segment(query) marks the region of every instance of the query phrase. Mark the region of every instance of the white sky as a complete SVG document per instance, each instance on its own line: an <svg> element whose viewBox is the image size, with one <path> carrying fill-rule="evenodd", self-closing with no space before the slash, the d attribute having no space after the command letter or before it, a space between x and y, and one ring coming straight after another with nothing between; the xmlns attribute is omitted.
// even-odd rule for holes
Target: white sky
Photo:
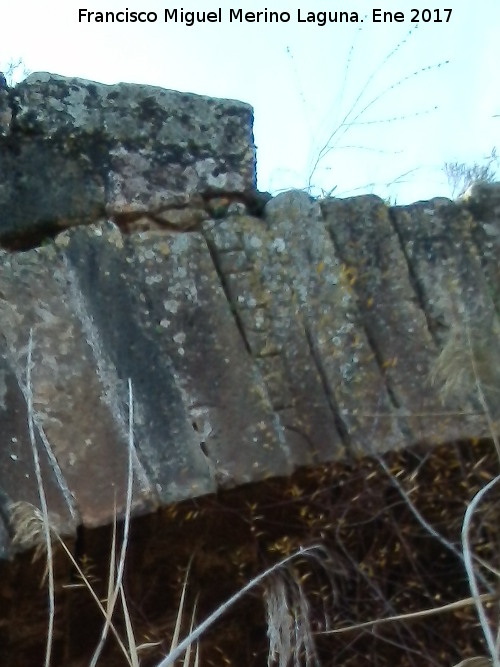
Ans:
<svg viewBox="0 0 500 667"><path fill-rule="evenodd" d="M247 101L254 106L259 189L275 191L308 185L317 154L343 120L352 124L337 131L331 150L312 175L313 194L334 189L337 196L370 192L404 203L450 193L442 168L445 161L481 162L500 141L500 101L499 68L500 44L500 0L450 0L446 2L407 0L311 0L293 1L207 0L77 0L28 0L5 3L2 9L2 38L0 44L0 64L5 68L8 60L21 58L29 71L47 71L109 83L124 81L151 84L167 88ZM78 23L78 8L94 11L145 10L158 13L157 23ZM223 22L193 25L163 21L164 7L188 10L223 10ZM365 23L334 23L321 26L296 21L298 8L304 17L308 11L337 10L357 11ZM229 23L229 8L249 10L289 11L290 23ZM454 6L449 23L422 23L409 35L415 24L410 22L412 5L433 9ZM373 7L405 12L405 23L377 24L371 21Z"/></svg>

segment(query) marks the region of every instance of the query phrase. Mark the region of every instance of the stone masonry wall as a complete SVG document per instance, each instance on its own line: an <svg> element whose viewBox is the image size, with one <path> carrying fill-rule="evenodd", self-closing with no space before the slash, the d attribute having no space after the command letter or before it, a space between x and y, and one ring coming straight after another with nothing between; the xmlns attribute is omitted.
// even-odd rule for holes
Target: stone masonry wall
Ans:
<svg viewBox="0 0 500 667"><path fill-rule="evenodd" d="M169 503L276 476L286 476L301 467L408 447L417 443L436 444L486 436L491 432L478 399L468 353L472 348L493 419L499 418L494 397L500 364L499 333L500 184L477 184L463 200L436 199L392 208L376 196L315 200L298 190L271 197L256 190L251 108L246 104L127 84L111 86L37 73L12 90L0 92L0 424L0 556L11 556L9 509L18 500L39 504L27 424L26 372L29 336L32 331L31 389L36 420L36 436L51 514L62 534L111 522L115 505L123 511L127 471L128 378L132 384L135 410L134 513L144 513ZM453 360L458 358L462 381L453 383Z"/></svg>

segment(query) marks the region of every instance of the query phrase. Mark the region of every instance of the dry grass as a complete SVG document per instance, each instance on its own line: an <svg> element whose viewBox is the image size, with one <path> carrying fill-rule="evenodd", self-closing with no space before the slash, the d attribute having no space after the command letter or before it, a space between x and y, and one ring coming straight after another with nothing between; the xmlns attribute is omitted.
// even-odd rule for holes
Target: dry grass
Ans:
<svg viewBox="0 0 500 667"><path fill-rule="evenodd" d="M380 457L379 462L408 508L425 531L463 562L470 585L471 597L405 614L385 614L375 619L342 627L328 628L331 619L325 618L324 625L328 629L318 632L311 623L313 612L301 578L291 567L293 560L306 557L318 561L328 574L329 557L320 546L299 548L253 578L197 625L195 617L196 605L193 610L187 635L181 639L189 574L188 566L181 592L170 649L155 667L168 667L180 661L184 667L199 667L200 659L199 641L203 634L241 598L257 587L264 587L264 602L266 609L269 644L268 665L275 664L279 667L320 665L320 660L316 648L316 636L331 637L368 629L372 632L381 625L392 625L449 613L475 604L480 625L484 634L490 657L478 656L467 658L454 667L499 667L500 622L491 617L491 605L498 606L500 586L500 572L475 553L471 533L473 523L479 515L479 506L500 479L500 474L479 489L467 508L462 527L462 547L461 551L426 520L384 460ZM133 479L134 427L132 386L129 381L128 470L126 511L120 545L115 522L110 550L107 590L104 603L99 599L89 578L55 530L47 507L36 445L31 375L33 341L30 333L25 390L35 473L39 490L41 510L27 503L18 503L11 508L15 543L23 548L35 547L35 556L46 556L49 619L44 665L50 667L55 613L53 540L66 553L103 617L102 633L88 667L97 667L109 634L113 635L128 665L139 667L141 651L146 647L137 643L123 585L123 581L130 525ZM465 321L463 333L453 333L438 362L434 379L444 375L443 395L474 383L480 401L491 426L491 436L500 458L500 449L489 404L484 394L482 372L488 366L476 355L488 352L483 344L479 345L472 339L471 327ZM126 637L121 637L113 620L118 608L124 621ZM488 387L488 397L499 389L494 383ZM468 353L468 367L464 361Z"/></svg>
<svg viewBox="0 0 500 667"><path fill-rule="evenodd" d="M30 331L25 393L28 410L28 417L34 464L39 492L41 510L28 503L17 503L11 507L15 544L24 548L35 546L35 557L46 556L48 581L49 613L45 667L50 667L53 636L55 603L54 580L53 539L58 543L69 559L92 597L104 620L100 639L88 667L96 667L110 631L113 634L129 666L140 667L140 651L145 647L136 643L132 621L123 587L123 579L130 525L133 479L134 427L132 384L129 379L128 469L127 496L122 539L118 549L115 521L110 552L107 592L105 604L99 599L88 576L82 569L56 530L48 511L34 433L35 417L33 406L31 378L33 339ZM318 558L319 546L311 546L297 551L281 560L252 579L208 616L205 620L195 627L195 608L191 616L190 630L185 638L180 641L189 568L186 574L177 611L175 626L169 653L155 667L167 667L182 659L182 667L198 667L200 658L198 639L209 628L239 600L250 591L268 581L267 593L268 615L273 624L270 633L271 650L270 661L279 653L283 657L283 647L287 646L286 661L280 656L280 665L284 666L292 654L297 655L297 646L303 648L307 666L314 655L314 640L308 624L308 605L300 584L290 575L286 586L280 574L294 559L306 557ZM122 639L113 622L116 605L120 605L126 628L126 638ZM293 598L298 604L298 611L289 612L287 590L291 585ZM292 621L296 627L292 631Z"/></svg>
<svg viewBox="0 0 500 667"><path fill-rule="evenodd" d="M451 393L467 393L473 387L488 423L491 437L500 464L500 447L499 436L495 420L500 402L500 323L495 313L486 321L472 321L465 311L461 325L454 327L435 367L434 378L443 378L442 393L444 398ZM462 527L462 548L463 558L473 600L489 653L489 658L479 657L466 660L459 664L478 667L489 665L500 667L500 622L494 628L485 608L485 599L492 599L487 595L481 594L479 580L485 581L480 571L482 566L495 575L496 607L500 597L500 572L489 564L475 557L471 537L471 526L478 513L479 506L486 496L500 481L500 473L476 493L466 510Z"/></svg>

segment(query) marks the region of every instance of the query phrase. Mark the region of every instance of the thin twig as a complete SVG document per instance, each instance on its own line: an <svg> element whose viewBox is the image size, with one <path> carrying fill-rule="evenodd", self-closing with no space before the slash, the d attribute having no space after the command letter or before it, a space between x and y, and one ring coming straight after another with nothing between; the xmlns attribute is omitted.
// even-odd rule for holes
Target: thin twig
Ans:
<svg viewBox="0 0 500 667"><path fill-rule="evenodd" d="M404 500L411 512L417 520L424 528L427 531L462 562L464 562L464 556L456 546L437 531L424 517L419 511L411 500L406 492L394 475L392 475L384 459L379 454L376 457L382 467ZM481 580L484 585L491 589L491 586L484 577L480 575ZM493 593L493 589L489 592Z"/></svg>
<svg viewBox="0 0 500 667"><path fill-rule="evenodd" d="M445 613L476 604L475 603L475 597L470 597L443 605L439 607L402 614L380 619L376 619L351 626L324 631L317 633L322 635L339 634L372 627L393 622L412 620L438 614ZM491 601L497 599L497 594L487 594L480 595L480 599L484 602Z"/></svg>
<svg viewBox="0 0 500 667"><path fill-rule="evenodd" d="M500 475L498 475L487 484L474 496L465 513L462 529L462 544L465 568L468 576L469 584L483 632L490 652L494 667L500 667L500 662L496 648L496 643L490 628L484 607L483 601L479 591L477 580L477 575L474 569L473 560L473 556L470 544L470 538L469 534L471 521L475 511L482 499L486 494L496 483L500 481Z"/></svg>
<svg viewBox="0 0 500 667"><path fill-rule="evenodd" d="M469 348L472 367L478 396L485 415L490 433L494 444L498 459L500 460L500 443L487 401L483 391L477 366L477 362L472 345L469 322L467 316L465 316L464 323L467 342Z"/></svg>
<svg viewBox="0 0 500 667"><path fill-rule="evenodd" d="M97 607L105 619L107 618L107 612L92 586L89 580L76 560L73 554L64 542L57 532L53 531L56 538L83 582L95 602ZM114 626L111 624L110 628L116 639L130 667L133 667L129 656L127 650Z"/></svg>
<svg viewBox="0 0 500 667"><path fill-rule="evenodd" d="M133 483L133 451L134 445L133 424L134 420L133 407L133 395L131 381L129 377L128 384L129 422L128 429L128 470L126 504L123 532L119 562L111 600L108 600L106 618L99 643L91 661L90 667L95 667L104 646L107 635L111 624L111 620L115 605L121 590L129 533ZM133 652L136 656L136 653L131 646L131 659L134 660ZM110 565L110 578L112 577Z"/></svg>
<svg viewBox="0 0 500 667"><path fill-rule="evenodd" d="M47 553L48 593L49 617L47 636L47 642L45 658L45 667L50 667L54 628L55 610L55 592L52 543L47 501L44 488L38 451L34 429L34 419L33 396L31 380L32 357L33 345L33 331L30 327L27 359L25 397L27 405L28 427L38 491L43 522L43 527Z"/></svg>
<svg viewBox="0 0 500 667"><path fill-rule="evenodd" d="M296 558L311 553L321 548L318 544L307 548L301 548L296 552L288 556L255 577L248 583L222 604L213 612L172 651L162 660L155 667L168 667L174 663L194 641L198 639L202 634L232 606L248 592L259 584L278 569L284 566Z"/></svg>

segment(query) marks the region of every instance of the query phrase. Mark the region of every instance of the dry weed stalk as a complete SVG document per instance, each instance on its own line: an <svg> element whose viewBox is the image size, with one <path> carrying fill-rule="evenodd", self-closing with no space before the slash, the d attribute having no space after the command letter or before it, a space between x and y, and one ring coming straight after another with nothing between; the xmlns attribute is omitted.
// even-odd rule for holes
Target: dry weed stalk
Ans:
<svg viewBox="0 0 500 667"><path fill-rule="evenodd" d="M475 597L470 597L450 603L441 606L409 613L395 615L390 617L377 619L357 624L335 629L323 631L321 634L327 635L340 634L351 632L363 629L371 628L389 623L417 620L422 618L450 612L470 606L474 605L476 601ZM484 594L479 596L481 602L493 601L498 599L496 594Z"/></svg>
<svg viewBox="0 0 500 667"><path fill-rule="evenodd" d="M49 616L45 660L45 667L50 667L54 629L55 613L55 595L54 572L53 555L50 520L46 496L44 487L35 435L35 417L33 405L33 397L31 377L33 344L33 332L30 328L26 369L26 383L24 389L24 393L27 406L28 426L29 436L33 458L34 468L39 496L42 522L47 561L48 597ZM25 521L26 535L28 535L28 529L33 531L35 524L30 520ZM35 516L39 515L35 512Z"/></svg>
<svg viewBox="0 0 500 667"><path fill-rule="evenodd" d="M123 585L123 578L130 525L133 482L133 455L134 449L133 426L133 394L130 378L128 384L129 419L128 430L128 473L126 506L122 539L117 560L117 533L115 520L111 547L107 597L105 606L99 599L90 581L58 533L51 521L47 505L35 437L33 400L31 380L33 338L30 330L25 395L28 408L28 421L41 510L28 503L17 503L12 506L12 519L16 543L21 547L36 546L35 556L46 553L47 563L49 603L49 620L45 661L45 667L50 667L54 627L54 575L52 537L57 541L72 563L104 618L104 624L99 642L93 655L89 667L96 667L110 630L114 635L129 667L139 667L139 652L144 646L137 646ZM188 573L185 579L177 612L175 628L168 655L158 663L157 667L167 667L182 658L183 667L199 667L199 637L236 602L248 592L285 568L296 558L307 556L318 558L319 546L301 548L255 577L221 605L195 629L195 609L192 613L189 634L179 643L184 607ZM293 651L292 639L304 648L308 664L314 653L314 645L308 622L308 603L298 583L293 599L298 608L293 631L288 627L290 641L286 650L286 659L280 656L280 666L284 667ZM113 623L114 608L119 600L125 621L127 645L122 641ZM271 661L284 646L276 637L285 635L279 630L270 629ZM272 612L269 619L273 623L279 621ZM287 604L285 594L280 603ZM193 655L192 645L196 647Z"/></svg>
<svg viewBox="0 0 500 667"><path fill-rule="evenodd" d="M468 506L462 525L462 545L461 550L443 536L430 524L416 507L403 486L394 475L382 456L375 456L415 518L425 530L464 563L471 591L472 597L457 601L438 607L405 614L400 614L321 632L325 635L346 633L374 628L384 624L408 621L454 611L460 608L475 605L482 630L490 653L490 657L478 656L467 658L454 667L499 667L500 627L496 628L496 635L492 630L485 611L485 603L499 603L500 573L473 553L470 537L471 523L481 501L500 479L500 474L492 480L477 493ZM445 400L451 395L458 395L462 398L469 396L475 389L489 428L490 434L500 462L500 449L496 425L491 410L498 412L500 392L500 329L498 318L494 317L488 323L491 328L472 326L466 317L461 327L454 327L432 373L431 381L441 385L441 397ZM484 567L497 578L494 586L480 571L480 567ZM480 593L478 581L490 592Z"/></svg>
<svg viewBox="0 0 500 667"><path fill-rule="evenodd" d="M132 387L130 377L128 383L128 401L129 409L128 432L128 466L126 504L123 533L117 571L115 576L116 550L116 518L113 527L113 535L108 578L108 592L106 606L106 617L100 640L90 663L90 667L95 667L103 649L111 624L116 603L119 597L121 601L126 624L127 636L132 667L139 667L137 649L125 597L123 593L123 578L130 525L131 508L132 504L133 472L134 432L133 428L134 420L134 408Z"/></svg>
<svg viewBox="0 0 500 667"><path fill-rule="evenodd" d="M43 547L46 552L49 596L49 621L45 667L50 667L54 617L54 586L52 536L57 539L77 570L104 617L103 631L89 667L96 667L109 631L113 633L130 667L139 667L139 652L143 647L137 645L123 587L123 577L130 525L133 481L133 392L129 379L129 462L126 506L122 541L118 549L115 521L111 548L107 598L105 605L100 602L90 582L64 543L53 529L46 502L35 439L31 374L33 341L30 331L25 392L35 471L39 490L41 510L26 503L18 503L13 507L12 516L16 542L20 547L36 546L35 554L39 556ZM291 578L289 567L295 558L305 556L317 557L319 546L312 546L293 553L255 577L195 627L193 610L188 635L179 642L184 610L188 574L184 582L178 607L175 628L169 652L155 667L167 667L182 659L184 667L197 667L199 663L198 638L251 589L267 581L264 597L267 611L269 646L268 664L276 663L281 667L317 664L318 660L309 620L311 615L308 602L298 579ZM336 634L448 612L475 603L491 658L478 657L465 659L458 667L500 667L498 656L500 632L493 636L483 604L499 598L481 573L470 543L470 526L479 504L485 495L500 479L500 475L480 490L469 505L463 521L461 552L430 525L416 508L401 484L393 477L381 457L380 463L421 525L464 562L471 589L472 597L435 608L383 618L347 627L324 631L319 634ZM453 333L437 363L433 376L434 381L442 380L442 395L470 389L471 383L475 386L482 406L491 428L491 433L500 457L500 451L488 400L498 388L491 374L500 372L498 368L491 370L485 358L489 346L475 340L466 320L461 335ZM112 620L117 601L120 603L125 621L126 643L121 640ZM484 595L479 591L478 578L490 591ZM196 648L193 656L193 643Z"/></svg>
<svg viewBox="0 0 500 667"><path fill-rule="evenodd" d="M455 322L451 328L447 341L433 368L429 378L431 383L439 387L441 399L445 402L450 396L466 400L473 392L477 395L500 461L500 444L498 440L498 426L495 422L500 416L500 322L496 314L491 313L486 317L472 319L465 311L460 321Z"/></svg>
<svg viewBox="0 0 500 667"><path fill-rule="evenodd" d="M490 434L500 463L500 445L498 433L498 426L495 420L500 416L500 324L496 314L492 314L488 319L471 324L469 316L465 312L462 328L454 327L435 368L435 377L439 376L447 378L442 387L442 393L444 397L453 392L463 392L471 387L475 389L489 428ZM466 660L461 663L478 667L485 665L500 667L500 624L496 629L495 637L486 613L483 597L480 593L478 582L480 575L474 556L470 536L471 524L484 497L500 480L498 475L476 493L466 510L462 527L462 551L469 584L480 623L490 655L489 658L480 657ZM496 571L496 588L500 590L500 577ZM483 563L492 573L495 569Z"/></svg>
<svg viewBox="0 0 500 667"><path fill-rule="evenodd" d="M251 590L263 583L278 571L284 568L297 558L306 556L315 557L317 553L323 551L322 547L318 545L314 545L310 547L302 548L281 560L256 576L249 582L223 603L202 622L196 629L192 630L184 640L162 660L155 667L168 667L174 664L178 658L182 656L188 647L195 641L199 639L206 630L210 627L238 601L243 597Z"/></svg>
<svg viewBox="0 0 500 667"><path fill-rule="evenodd" d="M24 550L34 549L33 557L33 561L40 559L47 551L43 515L40 509L26 501L18 501L10 504L9 508L10 512L10 525L13 532L12 543L14 547ZM49 515L49 523L52 532L54 528L54 523Z"/></svg>
<svg viewBox="0 0 500 667"><path fill-rule="evenodd" d="M287 667L290 663L296 667L300 667L303 655L306 667L313 663L319 664L316 652L315 643L310 621L310 607L299 578L288 569L276 572L265 587L264 598L266 609L269 644L268 665L277 663L279 667Z"/></svg>
<svg viewBox="0 0 500 667"><path fill-rule="evenodd" d="M483 656L477 656L475 657L471 657L466 659L462 661L453 667L492 667L492 662L490 658Z"/></svg>
<svg viewBox="0 0 500 667"><path fill-rule="evenodd" d="M482 499L500 480L500 475L498 475L482 488L473 498L466 511L463 523L462 532L462 544L464 557L464 561L471 591L474 601L480 623L492 661L493 667L500 667L499 649L500 631L500 626L496 632L496 637L494 637L490 625L480 593L477 581L477 572L473 562L473 556L470 538L470 530L472 520Z"/></svg>

